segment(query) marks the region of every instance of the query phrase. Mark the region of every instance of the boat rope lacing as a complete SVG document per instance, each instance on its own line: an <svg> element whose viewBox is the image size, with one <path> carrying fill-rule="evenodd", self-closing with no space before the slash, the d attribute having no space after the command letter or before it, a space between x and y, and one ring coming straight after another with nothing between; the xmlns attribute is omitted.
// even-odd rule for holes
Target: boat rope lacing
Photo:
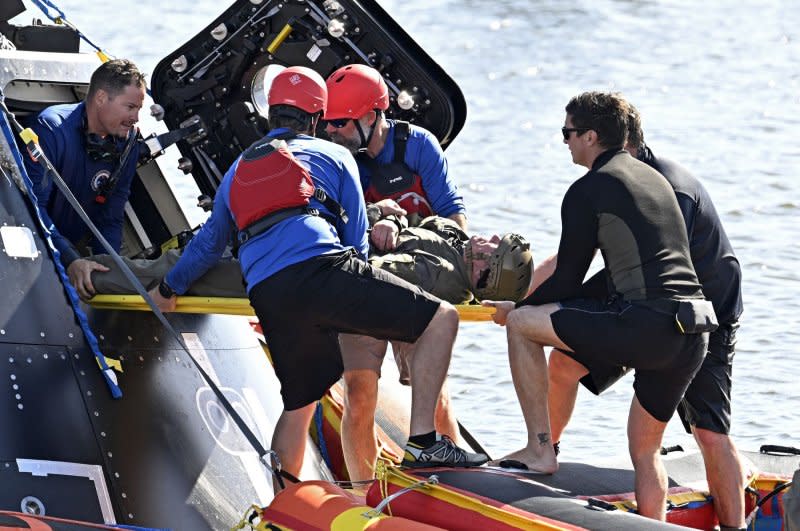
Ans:
<svg viewBox="0 0 800 531"><path fill-rule="evenodd" d="M119 398L122 394L113 372L106 362L106 358L100 351L96 337L91 330L85 313L80 309L78 296L67 277L58 253L52 243L49 229L42 220L33 189L20 154L13 140L14 136L9 129L9 124L15 128L25 144L32 159L44 166L44 176L51 175L54 183L87 226L92 234L103 247L126 278L144 300L167 331L171 334L193 363L224 409L256 452L259 460L276 479L280 487L284 488L283 477L297 483L297 478L282 470L277 454L271 450L267 450L193 354L180 334L175 330L149 295L147 291L125 262L102 235L81 206L39 145L37 135L29 128L23 128L14 115L7 107L0 89L0 108L6 119L0 120L0 124L9 140L9 145L14 155L39 223L45 234L56 267L82 329L115 398Z"/></svg>
<svg viewBox="0 0 800 531"><path fill-rule="evenodd" d="M439 484L439 477L434 474L423 480L419 480L400 490L392 494L389 494L389 476L396 473L393 465L385 460L378 459L375 470L375 476L379 484L382 501L371 510L362 515L369 518L376 517L385 511L389 516L393 516L391 510L390 502L411 491L422 489Z"/></svg>
<svg viewBox="0 0 800 531"><path fill-rule="evenodd" d="M412 491L439 484L439 479L437 475L432 475L427 478L416 482L386 497L372 509L364 513L363 516L367 518L374 518L379 516L383 513L383 509L387 509L387 514L391 515L390 503L401 496Z"/></svg>
<svg viewBox="0 0 800 531"><path fill-rule="evenodd" d="M97 55L102 62L107 62L113 57L96 45L72 23L67 19L65 13L50 0L31 0L48 18L56 24L66 26L73 30L78 36L93 48L95 49ZM51 13L52 9L56 14Z"/></svg>

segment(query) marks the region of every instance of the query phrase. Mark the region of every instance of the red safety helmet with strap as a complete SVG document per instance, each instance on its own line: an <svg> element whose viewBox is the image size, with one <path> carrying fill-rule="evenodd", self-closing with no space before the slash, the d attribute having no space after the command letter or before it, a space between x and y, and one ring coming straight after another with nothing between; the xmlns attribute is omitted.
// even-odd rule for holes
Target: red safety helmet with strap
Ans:
<svg viewBox="0 0 800 531"><path fill-rule="evenodd" d="M375 69L363 64L351 64L338 69L329 76L326 82L328 93L328 105L324 119L360 118L370 111L377 109L381 111L387 110L389 106L389 99L388 88L380 73Z"/></svg>
<svg viewBox="0 0 800 531"><path fill-rule="evenodd" d="M325 113L328 102L328 93L324 79L315 71L309 68L300 66L293 66L281 71L274 79L270 87L268 95L268 105L286 105L295 107L310 114L315 114L319 112Z"/></svg>

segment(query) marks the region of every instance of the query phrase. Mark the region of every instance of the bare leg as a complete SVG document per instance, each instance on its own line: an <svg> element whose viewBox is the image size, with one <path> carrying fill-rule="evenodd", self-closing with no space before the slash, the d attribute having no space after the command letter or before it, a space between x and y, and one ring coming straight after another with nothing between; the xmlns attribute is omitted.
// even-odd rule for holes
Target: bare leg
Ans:
<svg viewBox="0 0 800 531"><path fill-rule="evenodd" d="M411 361L412 404L410 426L410 436L428 433L435 430L434 417L437 400L445 380L458 327L458 314L452 305L443 301L426 329L416 342L416 351Z"/></svg>
<svg viewBox="0 0 800 531"><path fill-rule="evenodd" d="M306 440L311 419L316 406L316 401L299 409L288 411L283 411L276 425L272 440L272 448L278 455L284 470L297 477L300 473L305 453Z"/></svg>
<svg viewBox="0 0 800 531"><path fill-rule="evenodd" d="M378 374L369 369L348 370L344 373L345 389L345 403L341 425L341 437L343 453L350 479L354 481L372 479L374 474L374 468L379 450L377 445L374 420L377 401L378 381Z"/></svg>
<svg viewBox="0 0 800 531"><path fill-rule="evenodd" d="M454 441L458 441L458 436L459 432L457 419L454 413L447 386L447 381L445 380L438 398L436 406L434 423L437 432L448 436ZM401 382L407 385L410 385L411 364L417 349L417 344L397 341L391 343Z"/></svg>
<svg viewBox="0 0 800 531"><path fill-rule="evenodd" d="M550 354L548 365L549 384L548 403L552 440L556 442L560 441L562 434L568 423L574 410L580 379L588 373L586 367L557 349L553 349Z"/></svg>
<svg viewBox="0 0 800 531"><path fill-rule="evenodd" d="M660 450L666 423L657 420L643 408L635 396L629 412L628 429L629 449L635 472L635 492L638 509L640 515L659 520L665 520L666 510L667 475L660 457Z"/></svg>
<svg viewBox="0 0 800 531"><path fill-rule="evenodd" d="M506 321L510 367L515 388L525 420L528 436L527 444L524 448L507 456L507 458L521 461L531 470L547 473L556 472L558 466L552 444L547 403L548 383L547 364L542 340L563 345L555 335L550 322L550 314L558 308L554 304L536 307L530 306L520 308L509 313Z"/></svg>
<svg viewBox="0 0 800 531"><path fill-rule="evenodd" d="M447 382L445 380L438 398L435 414L435 426L437 432L448 436L454 441L458 441L459 431L457 419L455 415L447 386Z"/></svg>
<svg viewBox="0 0 800 531"><path fill-rule="evenodd" d="M693 433L703 455L709 489L714 499L714 504L718 519L721 525L737 528L745 528L744 509L744 487L746 482L745 473L736 448L730 437L726 434L722 434L699 428L694 428Z"/></svg>

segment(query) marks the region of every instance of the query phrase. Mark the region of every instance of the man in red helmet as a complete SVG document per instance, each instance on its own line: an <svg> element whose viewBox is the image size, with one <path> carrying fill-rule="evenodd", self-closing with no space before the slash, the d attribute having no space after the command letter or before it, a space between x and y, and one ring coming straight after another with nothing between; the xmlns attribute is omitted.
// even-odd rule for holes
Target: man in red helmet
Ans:
<svg viewBox="0 0 800 531"><path fill-rule="evenodd" d="M327 79L329 102L325 115L327 133L332 141L345 147L356 156L362 185L367 203L374 204L390 198L404 210L412 226L425 217L435 215L452 219L466 230L466 220L464 202L448 173L447 161L435 136L423 128L400 121L386 118L384 114L389 107L388 88L380 73L375 69L363 64L351 64L336 70Z"/></svg>
<svg viewBox="0 0 800 531"><path fill-rule="evenodd" d="M263 328L281 387L284 410L276 425L272 445L287 472L300 475L308 429L316 402L343 373L338 338L339 331L414 342L425 355L417 357L413 367L414 389L409 440L406 450L414 461L453 466L475 466L487 461L484 455L469 454L435 432L433 419L436 400L446 374L459 318L453 306L394 276L367 265L366 213L357 178L356 164L346 149L311 136L327 105L327 92L323 78L306 67L290 67L276 76L268 93L270 133L244 151L228 171L218 188L211 216L185 249L176 265L150 294L164 312L175 309L176 296L215 264L227 246L231 232L237 233L240 263L250 300Z"/></svg>
<svg viewBox="0 0 800 531"><path fill-rule="evenodd" d="M327 133L332 141L345 147L356 156L371 229L370 241L379 251L390 252L394 250L402 226L395 216L404 216L410 226L415 226L428 216L435 215L455 221L465 231L466 219L463 200L449 176L447 162L436 138L428 130L400 121L387 119L383 113L390 107L388 87L378 71L364 64L350 64L336 70L327 79L329 101L325 116ZM380 366L387 349L387 342L353 335L341 335L345 370L346 406L342 421L342 440L345 459L351 479L358 480L371 478L378 451L374 430L374 422ZM445 386L439 402L436 415L436 429L454 438L458 435L458 424ZM407 366L415 346L393 341L393 351L399 367Z"/></svg>

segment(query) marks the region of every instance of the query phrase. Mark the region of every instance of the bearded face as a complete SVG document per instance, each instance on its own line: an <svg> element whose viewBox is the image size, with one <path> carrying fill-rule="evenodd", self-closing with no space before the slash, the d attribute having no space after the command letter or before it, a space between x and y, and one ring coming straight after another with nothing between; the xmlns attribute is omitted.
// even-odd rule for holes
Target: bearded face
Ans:
<svg viewBox="0 0 800 531"><path fill-rule="evenodd" d="M469 243L472 258L471 277L473 287L481 288L481 284L485 285L487 279L490 271L491 259L492 255L496 251L501 240L500 235L494 235L488 238L481 236L474 236L470 238Z"/></svg>

